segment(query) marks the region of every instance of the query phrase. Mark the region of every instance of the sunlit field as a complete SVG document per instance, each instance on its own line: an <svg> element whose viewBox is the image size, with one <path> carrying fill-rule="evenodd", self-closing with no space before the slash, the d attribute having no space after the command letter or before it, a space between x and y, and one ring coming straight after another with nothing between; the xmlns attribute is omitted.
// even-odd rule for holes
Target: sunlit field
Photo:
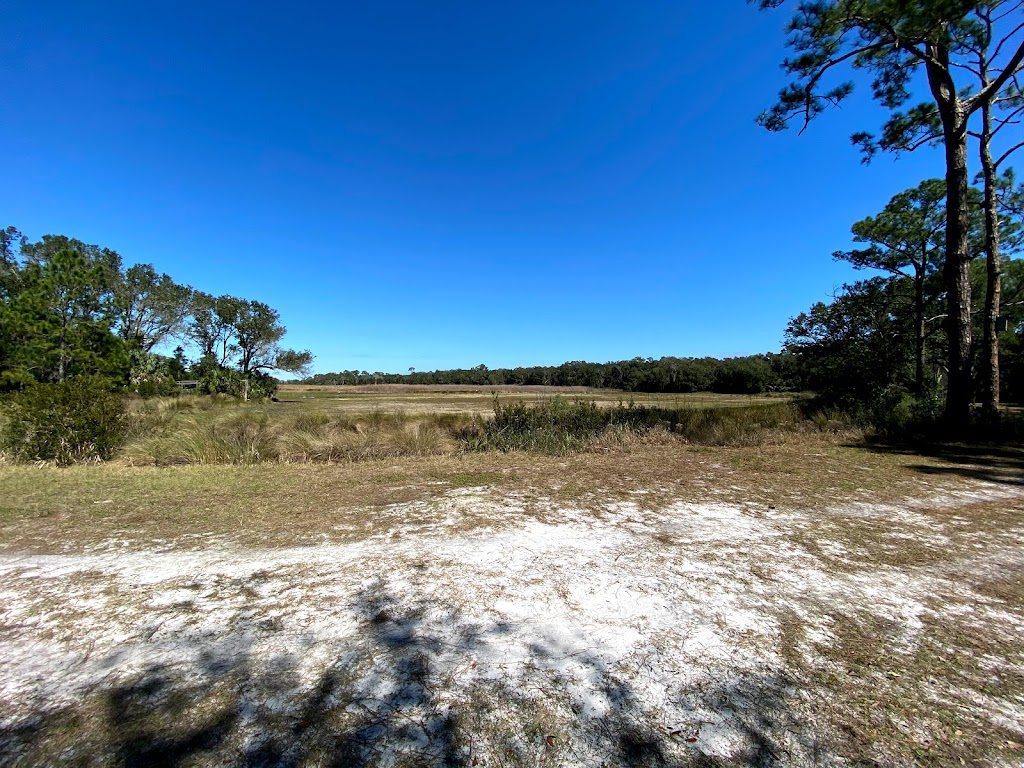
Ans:
<svg viewBox="0 0 1024 768"><path fill-rule="evenodd" d="M558 396L569 399L583 399L607 407L622 403L632 403L673 408L710 408L740 406L792 400L791 393L774 393L762 395L726 395L706 392L689 394L657 394L577 387L438 385L373 385L327 386L282 384L276 397L283 403L303 403L308 406L312 400L324 408L355 412L374 410L417 412L454 412L474 414L489 414L493 409L494 401L536 403Z"/></svg>
<svg viewBox="0 0 1024 768"><path fill-rule="evenodd" d="M961 758L1011 766L1024 758L1023 565L1019 541L1024 532L1023 453L1018 449L917 451L868 442L848 424L803 418L787 397L743 398L705 395L634 398L607 392L501 391L498 403L526 402L548 414L596 417L574 401L656 409L677 421L605 428L568 443L473 443L497 417L491 390L284 387L274 404L187 397L133 403L137 432L111 462L67 467L0 464L0 572L4 581L0 667L0 746L13 764L444 765L843 765L851 763L960 765ZM511 408L511 423L533 412Z"/></svg>

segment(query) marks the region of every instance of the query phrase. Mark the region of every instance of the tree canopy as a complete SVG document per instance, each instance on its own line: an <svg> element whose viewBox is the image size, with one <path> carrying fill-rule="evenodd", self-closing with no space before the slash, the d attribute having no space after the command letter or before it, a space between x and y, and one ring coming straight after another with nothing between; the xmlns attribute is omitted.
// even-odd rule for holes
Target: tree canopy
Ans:
<svg viewBox="0 0 1024 768"><path fill-rule="evenodd" d="M10 226L0 236L0 392L23 388L35 383L62 382L69 377L98 375L115 382L137 386L149 381L183 375L188 364L181 345L172 358L154 352L173 343L194 342L199 355L192 372L197 375L236 368L239 376L265 379L268 371L307 372L313 356L307 351L288 350L279 344L286 332L278 312L263 302L224 296L215 298L175 281L149 264L135 264L125 269L118 252L60 235L47 235L34 243Z"/></svg>
<svg viewBox="0 0 1024 768"><path fill-rule="evenodd" d="M967 140L971 118L996 105L1013 106L1020 98L1018 75L1024 62L1024 25L1018 22L1019 1L924 0L912 3L885 0L808 0L797 2L788 29L787 46L795 53L782 63L791 80L780 92L777 101L757 119L769 131L783 130L796 120L802 132L817 115L841 103L853 92L853 80L832 81L832 76L846 66L870 74L872 97L891 113L878 136L863 130L852 137L869 159L875 151L906 152L928 143L942 143L945 153L946 213L944 274L945 280L948 388L945 408L948 425L956 431L967 428L972 397L972 341ZM762 9L781 7L787 0L757 0ZM921 83L928 94L922 101L915 100L914 90Z"/></svg>

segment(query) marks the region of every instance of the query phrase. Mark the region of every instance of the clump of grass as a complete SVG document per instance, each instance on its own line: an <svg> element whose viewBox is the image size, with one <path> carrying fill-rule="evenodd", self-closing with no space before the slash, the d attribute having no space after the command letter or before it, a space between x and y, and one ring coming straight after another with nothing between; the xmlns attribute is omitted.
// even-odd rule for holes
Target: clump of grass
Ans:
<svg viewBox="0 0 1024 768"><path fill-rule="evenodd" d="M362 417L361 422L367 430L373 430L378 431L390 428L394 428L403 426L409 422L410 416L404 412L400 411L390 412L375 408L371 411Z"/></svg>
<svg viewBox="0 0 1024 768"><path fill-rule="evenodd" d="M223 409L227 406L237 404L237 399L223 394L210 395L182 394L180 395L148 398L129 398L127 411L128 427L127 432L129 437L144 437L157 433L171 425L177 417L183 414L193 414L207 412L216 409Z"/></svg>
<svg viewBox="0 0 1024 768"><path fill-rule="evenodd" d="M759 443L774 431L793 429L803 421L797 409L787 401L739 407L699 408L650 406L620 403L609 408L590 401L554 398L530 405L517 401L505 404L495 400L492 419L464 413L415 414L377 410L359 414L337 414L322 410L279 411L261 406L240 406L223 410L211 397L183 397L152 400L133 404L131 440L123 455L132 464L248 464L267 461L331 463L410 456L436 456L468 451L527 451L559 456L594 448L624 448L636 441L679 439L705 445L747 445Z"/></svg>
<svg viewBox="0 0 1024 768"><path fill-rule="evenodd" d="M315 435L321 433L332 421L330 415L323 411L302 411L293 418L292 426L297 432L311 434Z"/></svg>
<svg viewBox="0 0 1024 768"><path fill-rule="evenodd" d="M504 405L496 401L494 417L471 447L503 451L524 450L558 455L583 450L597 441L622 443L632 437L658 431L674 433L689 442L710 445L748 445L763 440L771 431L795 428L802 420L799 411L789 403L773 403L739 407L711 408L668 408L621 403L611 408L603 409L588 401L569 401L556 397L551 400L530 406L520 402Z"/></svg>
<svg viewBox="0 0 1024 768"><path fill-rule="evenodd" d="M126 458L133 463L164 465L187 464L250 464L278 459L277 434L266 414L243 409L222 419L211 419L191 414L176 423L173 428L130 445L125 452Z"/></svg>
<svg viewBox="0 0 1024 768"><path fill-rule="evenodd" d="M703 445L726 446L751 445L763 442L765 438L774 432L798 429L804 420L798 409L789 403L771 403L744 407L728 408L680 409L664 414L672 430L688 442Z"/></svg>
<svg viewBox="0 0 1024 768"><path fill-rule="evenodd" d="M345 462L405 456L447 455L457 451L460 431L473 418L459 414L424 415L416 418L407 414L375 411L360 415L333 415L321 410L280 414L257 407L222 410L202 404L198 399L194 402L175 405L159 403L141 405L136 411L132 441L123 454L128 463L154 465L197 464L248 464L270 461L301 463Z"/></svg>

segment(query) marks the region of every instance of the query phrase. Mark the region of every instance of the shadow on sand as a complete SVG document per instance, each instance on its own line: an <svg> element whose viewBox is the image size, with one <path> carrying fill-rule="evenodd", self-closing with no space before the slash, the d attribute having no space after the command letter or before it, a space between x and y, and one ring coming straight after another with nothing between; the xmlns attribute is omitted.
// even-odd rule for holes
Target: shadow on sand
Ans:
<svg viewBox="0 0 1024 768"><path fill-rule="evenodd" d="M950 475L1008 485L1024 485L1024 447L1015 445L927 443L923 442L907 443L872 441L865 446L870 450L880 453L908 456L918 456L934 460L937 464L914 464L909 467L926 475ZM858 444L857 448L864 448L865 444Z"/></svg>
<svg viewBox="0 0 1024 768"><path fill-rule="evenodd" d="M457 673L434 663L441 654L468 658L510 631L500 623L482 625L449 615L439 633L436 619L427 619L427 597L407 608L379 583L366 588L347 608L360 618L361 630L350 645L329 649L330 659L309 677L301 653L266 659L253 652L254 625L233 627L230 640L212 638L193 649L194 665L153 666L129 680L117 675L117 658L110 658L113 682L101 682L72 705L58 706L42 701L35 711L21 711L0 730L0 763L5 765L234 766L530 766L598 763L609 766L730 765L772 765L786 761L785 734L808 732L786 708L794 683L773 675L749 675L716 681L711 673L699 687L680 686L672 696L699 711L727 712L735 748L728 757L713 754L699 738L699 717L694 731L674 731L644 704L645 697L594 649L580 653L561 647L557 639L540 638L529 647L524 668L535 674L457 679ZM603 702L599 713L585 710L569 689L583 681L589 696ZM571 656L575 676L557 674L560 664ZM803 757L818 753L813 744L801 744Z"/></svg>

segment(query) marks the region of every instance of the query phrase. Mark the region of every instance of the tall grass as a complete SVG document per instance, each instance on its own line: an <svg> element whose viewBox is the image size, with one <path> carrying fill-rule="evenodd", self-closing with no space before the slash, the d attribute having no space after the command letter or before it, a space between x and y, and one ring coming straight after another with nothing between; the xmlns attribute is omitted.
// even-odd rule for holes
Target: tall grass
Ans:
<svg viewBox="0 0 1024 768"><path fill-rule="evenodd" d="M219 408L197 398L195 402L137 404L133 415L132 438L123 451L123 458L133 465L215 464L248 464L260 462L342 462L402 456L421 456L453 453L461 449L459 436L474 418L459 414L442 414L413 417L406 414L377 411L359 415L333 414L318 410L283 413L256 407Z"/></svg>
<svg viewBox="0 0 1024 768"><path fill-rule="evenodd" d="M797 408L788 402L762 404L743 407L708 408L670 408L629 404L621 404L605 410L588 401L569 401L556 397L549 401L531 406L518 403L503 405L496 401L494 418L487 422L477 447L502 451L521 450L558 454L585 449L600 435L614 434L625 436L663 430L679 436L687 442L714 445L747 444L761 440L769 431L794 428L803 420Z"/></svg>
<svg viewBox="0 0 1024 768"><path fill-rule="evenodd" d="M465 451L526 451L557 455L628 441L652 433L689 442L711 445L737 445L758 442L774 431L798 428L804 421L793 404L782 402L739 407L701 408L673 408L628 404L605 408L586 400L571 401L558 397L530 405L519 402L502 403L495 399L493 418L457 413L412 414L377 410L362 414L342 414L321 410L284 411L275 406L225 407L216 399L184 397L133 404L131 438L121 454L131 464L248 464L260 462L347 462L403 456L448 455Z"/></svg>

